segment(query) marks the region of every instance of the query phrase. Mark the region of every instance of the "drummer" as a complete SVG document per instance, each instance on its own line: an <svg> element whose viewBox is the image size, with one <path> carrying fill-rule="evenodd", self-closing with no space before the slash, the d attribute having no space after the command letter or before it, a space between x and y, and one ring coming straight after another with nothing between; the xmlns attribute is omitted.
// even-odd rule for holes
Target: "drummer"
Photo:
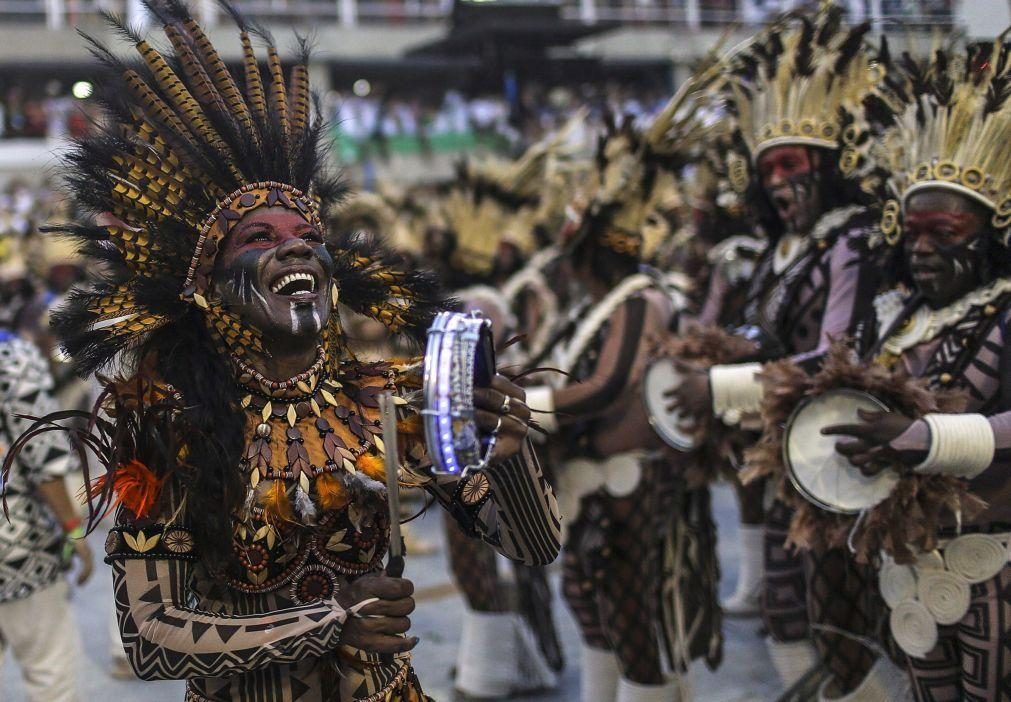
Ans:
<svg viewBox="0 0 1011 702"><path fill-rule="evenodd" d="M832 339L851 333L855 322L865 316L878 287L879 268L866 243L877 230L859 187L841 168L848 160L842 120L847 106L856 106L873 83L872 58L862 39L868 27L849 28L841 23L843 8L827 2L815 15L790 15L759 39L740 61L731 83L730 102L738 121L737 148L728 165L732 183L746 198L771 242L758 263L737 333L754 341L754 362L694 369L672 394L679 406L697 416L712 412L731 425L759 409L763 390L756 376L763 362L791 356L813 367ZM872 621L852 607L851 595L840 583L863 583L864 577L850 578L844 554L832 553L804 562L784 546L791 510L777 498L765 509L764 588L762 603L770 656L785 688L791 688L822 659L829 665L844 692L856 688L875 659L864 650L846 651L847 643L834 636L818 636L819 651L811 643L807 599L816 621L830 608L838 615L835 625L861 634L871 629ZM822 584L811 598L811 583Z"/></svg>
<svg viewBox="0 0 1011 702"><path fill-rule="evenodd" d="M904 77L907 91L876 102L879 115L892 123L880 139L895 199L885 205L881 232L904 253L897 292L880 298L876 306L878 342L869 349L875 363L898 367L926 381L933 391L958 390L966 394L965 414L929 414L915 421L898 413L865 413L860 424L827 429L844 437L837 449L868 474L896 465L917 474L954 476L968 481L969 490L988 505L979 515L947 513L939 529L942 560L934 553L922 559L949 573L926 580L920 567L915 570L921 585L908 601L895 605L908 615L892 619L893 634L904 650L918 700L1008 700L1011 665L1006 649L1011 640L1011 568L1007 564L1011 524L1011 474L1005 458L1011 445L1011 346L1006 335L1011 317L1011 252L1008 247L1011 204L1011 108L1006 99L1007 75L995 75L994 67L1008 65L1008 46L972 45L961 55L938 51L932 64ZM965 598L943 613L944 626L928 620L909 625L917 611L936 617L936 601L953 602ZM929 584L943 583L935 593Z"/></svg>
<svg viewBox="0 0 1011 702"><path fill-rule="evenodd" d="M503 578L494 549L472 539L450 518L444 521L450 568L464 599L460 642L457 651L454 688L464 696L488 701L555 687L563 661L552 616L551 593L543 567L518 564L511 567L513 578ZM502 288L535 246L532 225L547 159L532 159L546 147L536 143L515 163L486 159L469 161L454 186L440 204L451 247L443 266L448 278L459 287L450 291L464 311L477 310L491 321L495 346L501 350L517 332L517 323ZM507 374L515 372L515 344L498 355L499 364ZM509 592L514 579L518 593Z"/></svg>
<svg viewBox="0 0 1011 702"><path fill-rule="evenodd" d="M652 194L645 155L636 148L641 136L627 122L621 128L612 124L600 148L600 190L578 230L563 244L566 272L591 299L552 365L565 372L559 387L528 387L527 401L541 427L554 434L550 442L559 455L558 492L566 498L561 510L568 531L563 562L563 594L579 625L582 638L580 698L585 702L672 702L682 699L681 683L667 672L675 665L683 671L685 661L672 661L666 627L657 625L669 621L670 566L666 558L673 515L681 512L673 476L653 455L663 446L646 419L639 383L650 358L653 341L666 335L674 315L672 300L654 276L639 272L643 226Z"/></svg>

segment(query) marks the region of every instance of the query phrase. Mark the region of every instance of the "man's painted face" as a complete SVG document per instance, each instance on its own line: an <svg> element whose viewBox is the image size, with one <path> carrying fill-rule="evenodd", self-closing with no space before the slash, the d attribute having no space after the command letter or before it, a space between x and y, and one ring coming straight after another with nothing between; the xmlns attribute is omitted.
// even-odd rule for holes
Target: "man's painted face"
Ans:
<svg viewBox="0 0 1011 702"><path fill-rule="evenodd" d="M960 194L940 189L931 189L914 194L907 201L903 218L904 245L908 266L915 285L932 307L942 307L960 298L983 283L988 268L986 238L980 235L987 231L987 212L983 206Z"/></svg>
<svg viewBox="0 0 1011 702"><path fill-rule="evenodd" d="M784 145L771 148L762 153L757 162L757 169L761 183L787 233L808 233L822 212L822 197L818 171L821 155L817 151L801 145Z"/></svg>
<svg viewBox="0 0 1011 702"><path fill-rule="evenodd" d="M214 275L214 288L226 307L245 322L259 329L267 339L317 339L326 324L332 307L330 282L333 274L333 261L324 244L323 233L296 212L282 207L260 207L246 214L231 231L217 260Z"/></svg>

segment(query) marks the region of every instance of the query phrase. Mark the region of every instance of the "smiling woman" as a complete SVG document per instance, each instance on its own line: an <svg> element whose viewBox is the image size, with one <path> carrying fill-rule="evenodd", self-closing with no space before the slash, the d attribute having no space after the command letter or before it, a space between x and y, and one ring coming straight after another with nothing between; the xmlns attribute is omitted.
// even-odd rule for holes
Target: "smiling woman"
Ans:
<svg viewBox="0 0 1011 702"><path fill-rule="evenodd" d="M280 338L286 347L303 345L302 369L312 361L318 336L327 324L337 296L330 283L334 268L333 259L325 246L322 232L299 212L280 208L261 207L244 215L226 239L216 262L213 279L215 288L226 306L263 333L268 352L271 341ZM272 368L273 377L288 377L290 369Z"/></svg>
<svg viewBox="0 0 1011 702"><path fill-rule="evenodd" d="M411 665L409 631L413 584L383 571L391 531L386 494L400 485L421 486L448 510L469 536L482 539L505 556L531 564L549 562L557 555L559 518L553 496L526 442L530 413L521 390L499 374L472 398L480 431L497 434L487 468L460 477L431 475L418 414L419 361L361 363L348 352L335 301L418 342L441 305L428 273L401 270L385 251L369 244L326 236L321 221L344 189L321 165L323 124L310 110L305 51L287 77L269 35L265 76L240 15L244 75L233 77L187 9L175 0L146 2L162 26L173 52L165 56L113 17L114 29L136 46L144 66L125 65L94 40L91 48L108 70L97 91L111 114L104 131L79 142L67 162L70 191L82 209L102 214L96 223L68 227L94 259L111 264L112 274L75 293L54 320L64 346L82 374L113 363L128 373L109 382L91 431L77 436L98 455L107 472L88 486L92 525L113 508L118 520L106 543L123 643L135 672L144 679L186 679L189 701L419 701L425 699ZM378 408L380 395L391 395L398 409L397 445L386 445ZM399 485L385 483L384 463L390 453L400 465ZM52 417L40 420L9 453L5 469L36 430L45 431Z"/></svg>

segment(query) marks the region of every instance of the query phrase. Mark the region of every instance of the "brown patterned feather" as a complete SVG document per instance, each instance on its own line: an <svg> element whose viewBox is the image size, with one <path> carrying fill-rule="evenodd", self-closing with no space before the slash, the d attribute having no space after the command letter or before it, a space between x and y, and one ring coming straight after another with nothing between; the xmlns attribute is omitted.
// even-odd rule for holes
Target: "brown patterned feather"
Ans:
<svg viewBox="0 0 1011 702"><path fill-rule="evenodd" d="M274 46L268 46L268 64L271 78L270 93L274 108L277 113L283 136L286 141L291 133L285 83L282 64L278 52Z"/></svg>
<svg viewBox="0 0 1011 702"><path fill-rule="evenodd" d="M231 73L210 41L197 22L191 18L185 21L184 25L193 40L194 47L206 68L211 80L223 99L230 113L238 119L248 134L252 136L255 142L259 143L259 135L253 124L251 114Z"/></svg>
<svg viewBox="0 0 1011 702"><path fill-rule="evenodd" d="M292 134L297 136L303 134L308 125L310 106L310 98L309 79L307 67L302 64L297 64L292 69L290 77L291 84L290 95L290 101L292 113Z"/></svg>
<svg viewBox="0 0 1011 702"><path fill-rule="evenodd" d="M261 123L265 122L267 111L266 99L259 67L249 34L243 30L240 35L243 52L243 64L246 94L246 98L253 112Z"/></svg>

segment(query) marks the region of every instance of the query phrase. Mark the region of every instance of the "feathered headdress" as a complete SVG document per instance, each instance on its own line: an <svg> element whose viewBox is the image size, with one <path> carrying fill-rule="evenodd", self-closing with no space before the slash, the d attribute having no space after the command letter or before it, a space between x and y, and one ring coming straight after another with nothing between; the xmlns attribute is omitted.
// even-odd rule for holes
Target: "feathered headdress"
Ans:
<svg viewBox="0 0 1011 702"><path fill-rule="evenodd" d="M972 44L960 56L949 50L936 50L928 61L917 61L907 54L898 61L898 74L866 102L868 118L885 125L873 152L879 164L889 175L887 184L892 198L884 207L881 229L890 243L896 243L901 236L900 213L912 193L927 188L940 188L957 192L985 205L993 214L991 223L999 232L1011 227L1011 85L1011 52L1001 36L995 43Z"/></svg>
<svg viewBox="0 0 1011 702"><path fill-rule="evenodd" d="M485 276L492 271L496 254L501 243L513 244L525 257L531 255L537 247L534 231L549 176L559 159L565 157L565 145L577 125L586 118L586 113L580 110L556 132L531 145L520 157L511 162L491 157L467 162L461 169L458 187L447 196L442 209L448 226L456 237L456 247L451 256L450 265L467 274Z"/></svg>
<svg viewBox="0 0 1011 702"><path fill-rule="evenodd" d="M704 60L645 128L638 131L630 118L626 118L619 124L608 115L605 134L599 139L596 159L599 185L583 228L568 245L571 249L587 236L595 237L598 244L621 255L642 258L645 248L655 249L659 242L650 242L648 248L643 240L642 229L648 215L664 203L680 200L675 172L698 156L707 141L722 129L720 120L711 119L722 80L726 56L719 56L722 42Z"/></svg>
<svg viewBox="0 0 1011 702"><path fill-rule="evenodd" d="M793 144L833 149L843 148L842 162L854 165L855 156L846 152L846 147L861 142L861 134L849 128L852 120L846 116L853 113L869 90L881 79L883 69L864 40L871 26L867 23L847 28L843 23L843 8L833 3L826 3L812 16L801 12L785 15L757 37L750 47L735 57L729 85L731 107L735 113L743 154L733 154L730 166L733 187L743 192L749 180L749 161L753 164L764 151L775 146Z"/></svg>
<svg viewBox="0 0 1011 702"><path fill-rule="evenodd" d="M97 215L96 223L53 227L77 236L88 256L111 264L115 274L76 294L54 320L65 347L83 373L107 364L117 353L199 309L213 335L237 355L259 347L258 331L244 325L219 303L209 287L215 258L231 228L248 212L262 206L288 208L324 231L321 219L344 192L343 183L325 170L325 125L314 110L308 82L308 50L304 41L287 78L271 36L224 5L239 26L243 57L240 74L234 76L180 0L144 0L169 42L163 52L115 16L106 17L116 32L135 47L141 62L125 62L89 36L90 50L106 70L97 95L111 118L95 135L79 139L67 160L69 189L80 207ZM343 303L398 330L424 331L431 310L421 300L432 291L423 276L398 272L385 263L380 252L339 241L328 242L336 263L335 280ZM253 45L254 37L266 44L266 73L262 73ZM340 327L328 329L331 339Z"/></svg>

